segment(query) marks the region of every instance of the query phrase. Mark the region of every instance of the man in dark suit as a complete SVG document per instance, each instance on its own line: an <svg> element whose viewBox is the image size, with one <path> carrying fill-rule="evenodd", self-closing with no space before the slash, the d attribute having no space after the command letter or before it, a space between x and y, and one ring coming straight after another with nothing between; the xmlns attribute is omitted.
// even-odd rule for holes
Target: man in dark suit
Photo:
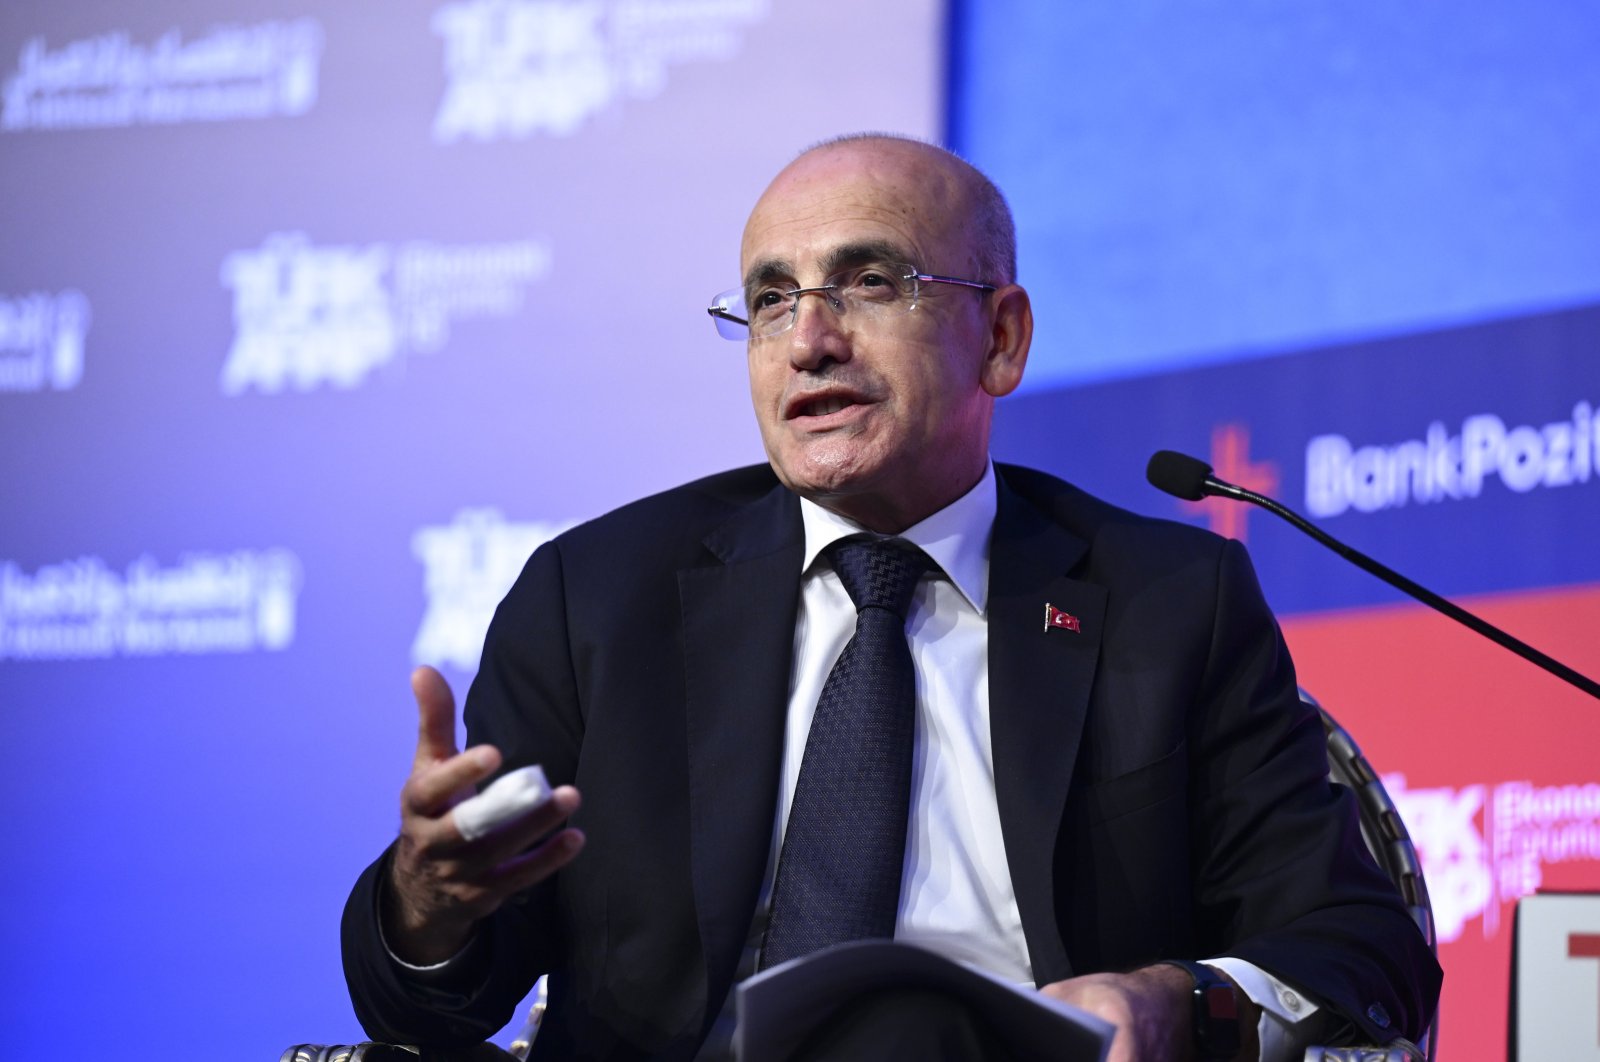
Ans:
<svg viewBox="0 0 1600 1062"><path fill-rule="evenodd" d="M359 1017L375 1037L434 1043L478 1040L500 1026L539 973L552 972L552 1004L535 1052L549 1057L692 1058L723 1046L729 990L759 956L812 714L855 618L833 569L831 543L863 532L903 538L929 558L905 624L917 676L915 762L896 933L1103 1015L1119 1028L1113 1059L1198 1058L1195 1005L1193 976L1237 984L1243 1057L1286 1058L1310 1036L1418 1037L1432 1014L1439 972L1393 891L1365 854L1350 803L1327 785L1319 721L1297 701L1292 665L1241 549L1196 529L1132 516L1044 475L989 463L992 403L1019 384L1033 328L1027 293L1017 285L1009 214L993 185L952 155L915 141L863 136L811 149L778 175L750 215L741 251L744 285L713 308L747 331L752 397L771 467L736 470L641 501L568 533L537 551L496 615L465 712L472 749L455 753L450 693L431 671L413 677L422 720L416 766L402 793L401 839L358 882L343 923L346 969ZM449 810L490 776L536 762L560 785L549 806L478 841L463 841Z"/></svg>

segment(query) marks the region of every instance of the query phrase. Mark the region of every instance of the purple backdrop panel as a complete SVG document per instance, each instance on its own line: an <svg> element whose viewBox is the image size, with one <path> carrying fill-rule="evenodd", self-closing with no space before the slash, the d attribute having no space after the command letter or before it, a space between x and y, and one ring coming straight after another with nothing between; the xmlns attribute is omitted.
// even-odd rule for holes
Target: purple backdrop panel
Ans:
<svg viewBox="0 0 1600 1062"><path fill-rule="evenodd" d="M382 4L161 1L144 4L6 4L0 16L0 548L0 732L12 762L0 785L9 873L0 886L0 937L20 960L4 980L7 1056L40 1057L87 1031L153 1057L174 1038L208 1056L269 1059L297 1040L359 1040L338 967L337 918L353 876L392 838L416 725L405 674L415 662L438 664L463 688L490 612L533 546L568 523L698 474L760 459L740 346L717 339L703 308L737 278L740 227L766 179L810 141L865 127L932 136L941 127L943 10L937 1L863 7L829 0L795 9L764 0L397 0Z"/></svg>

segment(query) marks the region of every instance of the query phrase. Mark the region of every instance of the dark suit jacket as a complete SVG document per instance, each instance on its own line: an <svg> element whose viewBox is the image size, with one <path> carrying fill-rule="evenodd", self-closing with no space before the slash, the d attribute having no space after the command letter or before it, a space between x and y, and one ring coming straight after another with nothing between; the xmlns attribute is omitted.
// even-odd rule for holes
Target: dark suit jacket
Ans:
<svg viewBox="0 0 1600 1062"><path fill-rule="evenodd" d="M1421 1034L1435 1003L1440 972L1389 883L1367 857L1349 796L1328 785L1320 720L1298 701L1292 664L1240 546L1186 525L1134 517L1043 474L1003 465L990 571L989 642L993 751L1004 840L1034 973L1040 984L1091 971L1126 969L1165 957L1237 955L1334 1005L1368 1039ZM797 501L764 465L721 474L633 504L565 534L537 550L496 614L465 711L470 741L497 744L510 768L542 762L552 782L578 785L588 846L576 862L489 919L473 984L426 987L395 968L377 937L376 904L386 856L365 873L347 905L343 934L346 974L360 1021L374 1038L431 1043L480 1039L502 1026L539 973L551 972L551 1005L534 1052L540 1057L691 1058L729 990L755 906L773 834L803 544ZM1046 602L1079 617L1081 632L1044 629Z"/></svg>

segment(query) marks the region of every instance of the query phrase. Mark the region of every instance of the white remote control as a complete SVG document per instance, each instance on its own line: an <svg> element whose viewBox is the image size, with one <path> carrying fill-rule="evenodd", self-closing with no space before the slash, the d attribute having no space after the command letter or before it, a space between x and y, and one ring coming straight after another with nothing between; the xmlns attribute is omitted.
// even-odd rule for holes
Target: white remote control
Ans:
<svg viewBox="0 0 1600 1062"><path fill-rule="evenodd" d="M471 841L483 836L511 821L529 813L550 799L551 788L540 766L534 765L510 772L497 779L480 793L458 804L452 809L456 826L464 839Z"/></svg>

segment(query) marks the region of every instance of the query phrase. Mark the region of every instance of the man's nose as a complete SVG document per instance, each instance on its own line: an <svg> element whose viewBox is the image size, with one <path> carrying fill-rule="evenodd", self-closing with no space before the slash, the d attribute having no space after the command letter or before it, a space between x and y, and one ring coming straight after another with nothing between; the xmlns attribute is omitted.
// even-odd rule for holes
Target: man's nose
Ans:
<svg viewBox="0 0 1600 1062"><path fill-rule="evenodd" d="M826 288L810 288L797 292L793 323L790 332L790 361L796 368L814 369L827 360L846 361L851 357L848 335L840 314L842 310L833 292Z"/></svg>

